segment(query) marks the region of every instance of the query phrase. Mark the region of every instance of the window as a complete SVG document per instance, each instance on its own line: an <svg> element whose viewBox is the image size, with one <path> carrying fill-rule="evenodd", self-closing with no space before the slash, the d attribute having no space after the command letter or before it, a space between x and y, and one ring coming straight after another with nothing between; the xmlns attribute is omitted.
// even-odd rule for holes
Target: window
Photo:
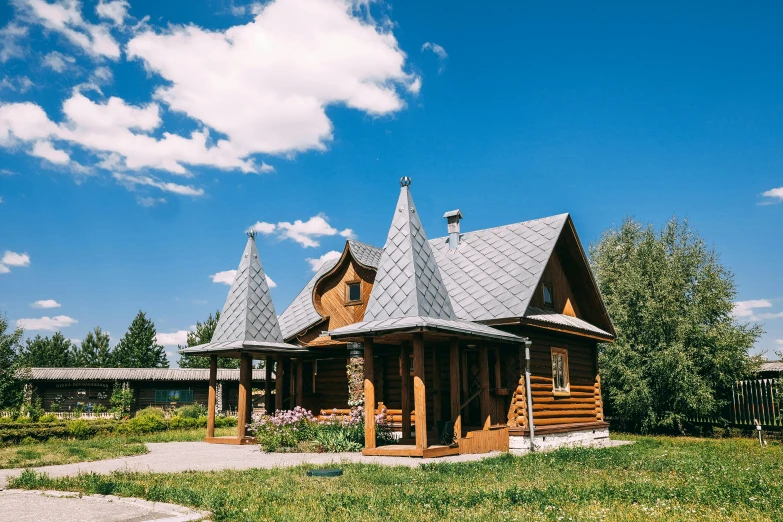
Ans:
<svg viewBox="0 0 783 522"><path fill-rule="evenodd" d="M346 283L346 302L352 304L361 302L361 284L360 280L355 282L350 282Z"/></svg>
<svg viewBox="0 0 783 522"><path fill-rule="evenodd" d="M193 403L193 390L155 390L155 403Z"/></svg>
<svg viewBox="0 0 783 522"><path fill-rule="evenodd" d="M552 364L553 388L554 395L565 396L570 395L569 375L568 366L568 353L566 349L558 348L551 348Z"/></svg>
<svg viewBox="0 0 783 522"><path fill-rule="evenodd" d="M554 308L554 302L553 289L551 284L543 284L543 303L545 307L550 308Z"/></svg>

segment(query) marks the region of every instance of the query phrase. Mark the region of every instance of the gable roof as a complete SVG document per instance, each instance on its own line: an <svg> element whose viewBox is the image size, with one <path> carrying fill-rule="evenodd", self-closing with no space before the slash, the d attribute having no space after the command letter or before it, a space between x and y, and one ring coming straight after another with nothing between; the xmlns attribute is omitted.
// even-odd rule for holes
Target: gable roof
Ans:
<svg viewBox="0 0 783 522"><path fill-rule="evenodd" d="M614 334L582 320L576 325L570 316L548 312L545 319L538 310L529 309L529 303L560 236L570 219L568 213L491 228L462 233L457 249L449 249L448 237L440 237L429 241L457 319L472 321L484 321L537 316L536 320L552 322L611 338ZM286 339L312 326L323 319L313 306L313 288L322 275L334 268L339 260L334 260L320 269L280 317L281 328ZM355 241L349 241L347 246L355 256L356 250L354 244L360 244L366 258L366 266L377 268L372 262L380 257L381 249Z"/></svg>
<svg viewBox="0 0 783 522"><path fill-rule="evenodd" d="M410 182L409 178L403 178L399 197L387 238L380 260L363 321L373 321L406 317L426 317L449 320L456 319L447 290L441 278L439 269L422 225L409 188Z"/></svg>

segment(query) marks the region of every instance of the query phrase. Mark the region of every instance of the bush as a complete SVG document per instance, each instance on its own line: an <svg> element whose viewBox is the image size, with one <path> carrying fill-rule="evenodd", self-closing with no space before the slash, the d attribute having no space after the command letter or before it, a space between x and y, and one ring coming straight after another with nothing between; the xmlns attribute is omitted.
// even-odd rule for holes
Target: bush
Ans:
<svg viewBox="0 0 783 522"><path fill-rule="evenodd" d="M218 416L215 420L215 427L219 428L228 427L232 427L237 426L237 417L232 417Z"/></svg>
<svg viewBox="0 0 783 522"><path fill-rule="evenodd" d="M144 417L149 416L156 417L161 419L165 419L165 413L163 409L158 407L147 407L136 412L135 418L140 417Z"/></svg>
<svg viewBox="0 0 783 522"><path fill-rule="evenodd" d="M149 407L138 411L133 418L119 425L117 429L117 433L141 434L164 431L168 428L163 410L159 408Z"/></svg>
<svg viewBox="0 0 783 522"><path fill-rule="evenodd" d="M42 415L38 421L38 422L43 423L48 423L57 422L59 419L54 414L50 413Z"/></svg>
<svg viewBox="0 0 783 522"><path fill-rule="evenodd" d="M264 451L270 452L277 451L283 448L293 448L300 442L314 439L318 424L317 418L309 411L297 406L294 410L277 411L274 415L254 415L248 431L253 433Z"/></svg>
<svg viewBox="0 0 783 522"><path fill-rule="evenodd" d="M78 419L68 423L67 426L68 433L72 436L76 438L81 439L87 438L94 434L93 429L88 422L82 419Z"/></svg>
<svg viewBox="0 0 783 522"><path fill-rule="evenodd" d="M196 403L186 406L181 407L177 409L173 412L175 416L179 416L185 418L193 419L197 419L201 417L206 417L208 413L206 406Z"/></svg>

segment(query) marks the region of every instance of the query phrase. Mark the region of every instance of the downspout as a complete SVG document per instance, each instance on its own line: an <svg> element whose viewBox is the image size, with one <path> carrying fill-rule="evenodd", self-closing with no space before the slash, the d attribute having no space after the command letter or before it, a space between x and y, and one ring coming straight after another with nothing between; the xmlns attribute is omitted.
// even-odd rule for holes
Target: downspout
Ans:
<svg viewBox="0 0 783 522"><path fill-rule="evenodd" d="M531 452L535 451L534 440L533 408L532 400L531 387L530 353L530 348L533 343L529 339L525 341L525 362L526 360L525 373L526 399L527 403L528 421L530 444L530 450Z"/></svg>

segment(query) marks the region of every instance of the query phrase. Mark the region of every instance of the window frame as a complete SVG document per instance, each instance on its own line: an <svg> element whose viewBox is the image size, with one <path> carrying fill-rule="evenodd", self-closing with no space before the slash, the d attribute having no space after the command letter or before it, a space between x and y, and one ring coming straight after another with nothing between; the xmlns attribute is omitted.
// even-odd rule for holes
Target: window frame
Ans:
<svg viewBox="0 0 783 522"><path fill-rule="evenodd" d="M557 397L570 397L570 380L568 358L568 349L556 347L551 347L552 375L552 385L553 395ZM562 376L565 386L558 386L557 384L558 378L556 364L556 357L562 357Z"/></svg>
<svg viewBox="0 0 783 522"><path fill-rule="evenodd" d="M555 306L555 301L554 288L551 283L542 283L542 292L541 296L542 300L542 304L545 309L549 309L554 310ZM546 294L548 288L551 299L551 302L548 303L546 300Z"/></svg>
<svg viewBox="0 0 783 522"><path fill-rule="evenodd" d="M192 404L194 401L194 394L192 389L154 389L153 398L155 404ZM180 399L173 401L169 399L171 392L178 392ZM166 394L166 400L159 400L159 393L162 399L162 394ZM185 399L189 397L189 401Z"/></svg>
<svg viewBox="0 0 783 522"><path fill-rule="evenodd" d="M345 306L352 306L359 305L363 304L363 300L361 295L362 289L362 280L351 280L345 282ZM350 299L350 295L351 287L355 285L359 286L359 299L353 300Z"/></svg>

